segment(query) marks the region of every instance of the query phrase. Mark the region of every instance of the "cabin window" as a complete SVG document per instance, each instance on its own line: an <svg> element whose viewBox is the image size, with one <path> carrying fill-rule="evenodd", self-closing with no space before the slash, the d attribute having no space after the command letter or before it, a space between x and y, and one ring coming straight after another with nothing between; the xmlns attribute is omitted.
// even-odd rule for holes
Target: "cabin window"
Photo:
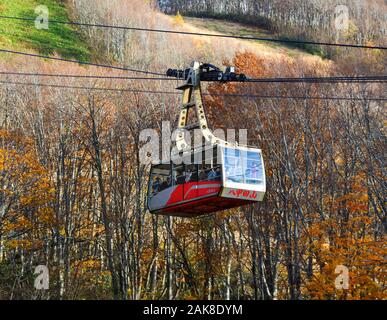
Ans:
<svg viewBox="0 0 387 320"><path fill-rule="evenodd" d="M158 193L168 188L172 185L171 174L171 165L169 164L164 164L156 166L152 169L151 178L150 176L151 182L150 187L151 195L153 196Z"/></svg>
<svg viewBox="0 0 387 320"><path fill-rule="evenodd" d="M195 164L191 164L189 165L185 165L185 183L196 182L198 181L198 170L197 172L198 166Z"/></svg>
<svg viewBox="0 0 387 320"><path fill-rule="evenodd" d="M185 183L185 176L184 165L182 164L180 165L175 165L173 170L172 174L173 180L172 178L173 185L180 185Z"/></svg>
<svg viewBox="0 0 387 320"><path fill-rule="evenodd" d="M225 162L224 167L225 165L225 172L227 180L232 182L239 183L244 183L244 178L243 161L241 153L241 151L236 149L225 148L225 156L224 158Z"/></svg>
<svg viewBox="0 0 387 320"><path fill-rule="evenodd" d="M224 165L225 169L226 181L238 183L251 184L259 184L263 182L263 170L261 152L247 151L237 149L225 148L224 151Z"/></svg>
<svg viewBox="0 0 387 320"><path fill-rule="evenodd" d="M221 179L221 167L220 162L222 161L218 161L217 156L217 147L203 151L203 155L202 158L203 160L201 164L199 164L199 181L203 182L206 181L220 181Z"/></svg>
<svg viewBox="0 0 387 320"><path fill-rule="evenodd" d="M245 163L246 163L245 176L246 183L251 184L259 184L263 182L264 177L262 161L261 153L248 151L249 152L245 153L247 157Z"/></svg>

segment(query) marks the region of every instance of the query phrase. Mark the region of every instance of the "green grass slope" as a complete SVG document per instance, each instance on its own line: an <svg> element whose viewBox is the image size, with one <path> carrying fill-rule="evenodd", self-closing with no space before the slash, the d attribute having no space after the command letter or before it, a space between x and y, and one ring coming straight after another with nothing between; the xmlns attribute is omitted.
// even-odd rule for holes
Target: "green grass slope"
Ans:
<svg viewBox="0 0 387 320"><path fill-rule="evenodd" d="M60 24L51 23L48 30L35 28L35 21L19 21L0 18L0 48L23 50L32 50L47 55L57 54L65 58L71 58L83 61L90 61L91 54L88 45L82 38L73 26ZM65 4L57 0L0 0L0 16L7 16L36 18L35 8L39 5L44 5L48 7L49 11L49 19L56 20L68 20L68 12Z"/></svg>

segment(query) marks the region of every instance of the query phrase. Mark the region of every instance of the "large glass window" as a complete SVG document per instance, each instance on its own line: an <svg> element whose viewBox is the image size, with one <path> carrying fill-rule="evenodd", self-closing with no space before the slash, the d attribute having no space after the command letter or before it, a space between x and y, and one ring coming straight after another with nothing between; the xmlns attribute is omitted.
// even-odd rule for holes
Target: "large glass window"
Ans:
<svg viewBox="0 0 387 320"><path fill-rule="evenodd" d="M240 150L235 149L225 148L225 172L227 180L230 181L238 183L244 183L244 173L242 161L242 156Z"/></svg>
<svg viewBox="0 0 387 320"><path fill-rule="evenodd" d="M262 158L260 153L248 151L247 154L246 162L245 175L245 179L246 183L251 184L258 184L262 182L263 182L264 176L263 168L262 163Z"/></svg>
<svg viewBox="0 0 387 320"><path fill-rule="evenodd" d="M238 183L255 184L259 184L263 182L263 170L261 154L258 152L238 150L239 149L224 148L224 164L226 177L226 181Z"/></svg>

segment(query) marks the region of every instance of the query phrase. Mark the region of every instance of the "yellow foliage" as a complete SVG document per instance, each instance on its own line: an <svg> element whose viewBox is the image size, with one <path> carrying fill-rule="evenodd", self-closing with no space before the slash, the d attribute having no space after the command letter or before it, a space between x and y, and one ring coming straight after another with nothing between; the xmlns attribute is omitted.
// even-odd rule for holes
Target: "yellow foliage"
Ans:
<svg viewBox="0 0 387 320"><path fill-rule="evenodd" d="M81 272L85 272L93 270L99 270L101 267L101 261L100 261L96 259L90 259L88 260L78 261L74 262L74 267L78 269Z"/></svg>
<svg viewBox="0 0 387 320"><path fill-rule="evenodd" d="M181 12L177 12L176 16L174 18L174 25L183 26L185 22L184 23L184 19L183 16L179 13Z"/></svg>
<svg viewBox="0 0 387 320"><path fill-rule="evenodd" d="M385 256L387 253L385 240L380 242L376 241L370 236L361 236L360 230L365 225L372 221L367 217L360 214L349 219L346 228L339 227L338 221L332 218L327 221L319 222L314 223L310 230L313 236L319 236L310 246L310 249L313 253L316 263L322 268L315 270L313 278L306 284L304 293L312 299L385 299L387 297L383 289L383 283L385 283ZM339 275L335 274L335 268L339 265L345 265L349 270L349 290L335 288L335 279ZM322 235L329 235L330 242L327 242L326 236ZM315 232L316 228L320 230L320 234Z"/></svg>
<svg viewBox="0 0 387 320"><path fill-rule="evenodd" d="M13 240L7 241L5 244L7 248L12 249L22 249L27 251L32 250L40 249L43 245L43 241L38 240L30 241L32 240L22 239L15 239Z"/></svg>
<svg viewBox="0 0 387 320"><path fill-rule="evenodd" d="M54 213L50 203L54 200L55 190L49 178L50 174L39 162L35 153L31 139L10 132L0 131L0 136L2 139L2 147L0 150L0 181L3 186L0 193L5 200L4 206L8 211L4 218L0 220L1 231L6 238L11 234L13 239L6 244L11 248L20 248L26 250L37 248L42 245L40 237L44 236L44 231L54 223ZM14 233L22 235L14 240ZM27 235L33 240L24 239Z"/></svg>

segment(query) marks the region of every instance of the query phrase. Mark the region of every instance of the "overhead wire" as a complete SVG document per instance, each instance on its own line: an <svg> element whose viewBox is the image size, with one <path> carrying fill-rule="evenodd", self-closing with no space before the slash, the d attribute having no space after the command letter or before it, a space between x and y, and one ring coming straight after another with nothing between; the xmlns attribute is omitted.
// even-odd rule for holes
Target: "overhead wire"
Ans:
<svg viewBox="0 0 387 320"><path fill-rule="evenodd" d="M98 67L118 70L127 71L138 73L146 74L150 75L165 76L165 75L166 74L157 72L142 70L131 68L115 66L88 62L76 60L62 58L31 53L12 50L0 48L0 52L12 54L32 57L46 59L59 61L78 64Z"/></svg>
<svg viewBox="0 0 387 320"><path fill-rule="evenodd" d="M139 77L117 76L88 75L74 74L58 74L38 73L16 72L4 71L0 72L3 75L48 77L69 78L129 80L148 80L171 81L180 80L165 77L164 73L157 72L146 70L142 70L126 67L115 66L88 62L25 52L0 48L0 52L26 56L60 61L98 67L144 74L149 75L158 76L160 77ZM310 77L288 78L249 78L243 82L252 83L363 83L386 82L387 76L366 76L350 77ZM253 40L284 41L277 39L264 39L253 37L219 35L176 31L119 26L78 23L80 22L50 20L51 23L57 23L68 24L92 27L102 27L144 31L148 31L174 33L199 35L208 36L217 36L230 38L240 38ZM24 83L10 82L0 82L4 83L26 85L36 85L60 88L85 89L92 90L119 91L142 92L170 94L177 94L174 92L138 90L124 89L87 87L79 86L69 86L49 84ZM355 98L337 97L299 97L295 96L291 97L274 96L244 95L226 94L225 96L232 96L283 99L281 98L304 99L320 99L353 100ZM387 48L342 44L329 44L325 43L325 45L341 45L349 47L360 47L376 49L385 49ZM0 16L3 19L11 19L33 21L36 19L5 16ZM324 44L322 43L299 41L290 41L293 42L308 44ZM375 98L374 100L379 100L384 101L384 98ZM358 100L364 100L362 97ZM285 42L290 42L286 39Z"/></svg>
<svg viewBox="0 0 387 320"><path fill-rule="evenodd" d="M336 83L340 82L345 83L355 82L353 83L366 82L387 82L387 76L348 76L346 77L305 77L283 78L279 78L275 77L271 78L249 78L242 82L253 83ZM104 75L93 75L71 74L28 72L6 71L0 71L0 75L20 76L31 77L41 77L70 78L93 79L125 80L138 80L145 81L149 80L154 81L175 81L180 79L166 77L138 77L114 75L110 76Z"/></svg>
<svg viewBox="0 0 387 320"><path fill-rule="evenodd" d="M249 40L264 41L281 43L296 44L311 45L332 46L337 47L358 48L363 49L382 50L386 50L387 47L381 46L375 46L355 44L336 43L311 41L297 40L285 39L267 38L250 36L217 34L207 33L193 32L173 30L148 28L135 27L101 24L84 23L80 22L72 21L50 20L49 19L49 23L71 25L87 27L116 29L149 32L164 33L186 35L197 36L201 36L223 38L229 38L245 40ZM9 16L0 15L0 19L7 19L23 21L36 21L36 19L32 18Z"/></svg>
<svg viewBox="0 0 387 320"><path fill-rule="evenodd" d="M114 76L98 75L91 75L75 74L47 73L27 72L5 71L0 71L0 75L20 76L31 77L47 77L54 78L52 77L59 78L70 78L93 79L100 79L123 80L139 80L143 81L152 80L157 81L155 80L162 81L176 81L176 79L165 77L139 77L112 75Z"/></svg>
<svg viewBox="0 0 387 320"><path fill-rule="evenodd" d="M139 89L115 88L97 87L75 86L41 83L2 81L0 81L0 84L11 85L21 85L28 86L49 87L55 88L74 89L80 90L101 91L121 92L144 93L161 94L172 95L178 95L179 93L172 91L143 90ZM234 97L238 97L270 99L286 99L309 100L331 100L364 101L387 101L387 98L381 97L367 97L363 98L351 97L338 97L316 96L291 96L269 95L243 94L214 94L204 93L203 96L211 96Z"/></svg>
<svg viewBox="0 0 387 320"><path fill-rule="evenodd" d="M339 83L337 82L345 83L356 82L354 83L361 82L387 82L387 76L347 76L343 77L339 76L335 76L333 77L309 77L287 78L264 78L248 79L244 82L255 83L281 82L290 83Z"/></svg>

